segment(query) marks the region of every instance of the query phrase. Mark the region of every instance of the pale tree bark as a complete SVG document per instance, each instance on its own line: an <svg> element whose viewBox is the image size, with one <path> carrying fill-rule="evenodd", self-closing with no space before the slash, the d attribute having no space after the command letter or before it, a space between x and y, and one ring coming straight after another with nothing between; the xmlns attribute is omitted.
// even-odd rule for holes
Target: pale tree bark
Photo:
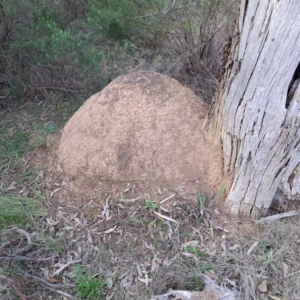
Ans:
<svg viewBox="0 0 300 300"><path fill-rule="evenodd" d="M251 215L254 219L260 216L261 211L269 208L278 189L291 199L298 199L300 192L300 88L299 82L300 74L300 2L296 0L241 0L235 35L227 45L221 72L221 81L213 101L212 110L207 119L207 138L214 143L222 143L224 158L223 162L224 174L234 174L233 182L226 200L233 214Z"/></svg>

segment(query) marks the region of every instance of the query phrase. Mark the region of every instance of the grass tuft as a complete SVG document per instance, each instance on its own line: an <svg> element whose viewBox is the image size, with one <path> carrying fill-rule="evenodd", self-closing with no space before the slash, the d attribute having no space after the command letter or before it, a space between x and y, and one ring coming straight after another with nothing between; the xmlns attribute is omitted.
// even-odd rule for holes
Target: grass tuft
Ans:
<svg viewBox="0 0 300 300"><path fill-rule="evenodd" d="M14 196L0 195L0 229L10 225L23 225L31 222L31 216L38 217L46 216L47 212L41 206L41 201L36 199L28 198L23 198Z"/></svg>
<svg viewBox="0 0 300 300"><path fill-rule="evenodd" d="M105 296L103 292L104 287L108 284L104 281L103 274L99 274L93 275L87 270L87 268L77 264L74 265L74 270L68 276L74 278L76 284L75 287L76 292L77 290L76 297L77 297L81 299L90 300L104 299Z"/></svg>

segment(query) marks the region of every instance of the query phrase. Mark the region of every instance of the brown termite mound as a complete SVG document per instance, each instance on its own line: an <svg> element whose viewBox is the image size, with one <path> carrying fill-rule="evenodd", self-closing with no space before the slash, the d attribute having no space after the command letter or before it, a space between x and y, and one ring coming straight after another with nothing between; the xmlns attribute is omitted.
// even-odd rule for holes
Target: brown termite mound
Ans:
<svg viewBox="0 0 300 300"><path fill-rule="evenodd" d="M70 174L84 173L110 177L116 180L148 180L158 182L165 182L174 186L181 184L189 180L197 180L211 187L220 187L222 174L222 153L219 147L208 144L203 137L202 128L203 122L208 110L208 106L188 88L171 78L154 72L141 71L118 77L108 85L105 89L89 98L73 116L65 126L58 151L58 161L64 171Z"/></svg>

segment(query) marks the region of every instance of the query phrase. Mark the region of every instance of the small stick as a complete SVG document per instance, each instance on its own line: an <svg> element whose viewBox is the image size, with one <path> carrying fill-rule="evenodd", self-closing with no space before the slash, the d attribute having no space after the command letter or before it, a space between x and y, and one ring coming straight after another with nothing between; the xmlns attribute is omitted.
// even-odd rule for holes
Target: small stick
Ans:
<svg viewBox="0 0 300 300"><path fill-rule="evenodd" d="M25 231L19 228L15 228L16 231L20 234L25 236L29 245L31 244L31 238L29 234Z"/></svg>
<svg viewBox="0 0 300 300"><path fill-rule="evenodd" d="M60 290L49 288L51 287L47 286L45 287L52 291L62 295L68 298L76 300L75 299L77 298L75 298L71 295L67 293Z"/></svg>
<svg viewBox="0 0 300 300"><path fill-rule="evenodd" d="M11 228L2 232L3 234L7 234L13 231L15 231L19 233L21 235L25 236L27 240L27 243L30 244L31 244L31 238L29 234L25 231L19 228L14 226L14 227Z"/></svg>
<svg viewBox="0 0 300 300"><path fill-rule="evenodd" d="M41 258L32 257L20 256L15 255L11 255L9 256L0 256L0 262L1 260L8 261L12 260L27 261L31 261L38 262L45 261L49 261L53 259L53 257Z"/></svg>
<svg viewBox="0 0 300 300"><path fill-rule="evenodd" d="M153 211L153 213L162 218L175 223L179 223L177 221L173 219L163 215L155 211Z"/></svg>
<svg viewBox="0 0 300 300"><path fill-rule="evenodd" d="M66 288L66 285L60 284L54 284L50 283L45 279L32 275L28 274L29 273L24 272L24 276L28 278L33 279L39 281L45 285L51 288Z"/></svg>
<svg viewBox="0 0 300 300"><path fill-rule="evenodd" d="M271 221L273 221L284 218L288 217L292 217L293 216L298 215L298 212L294 211L289 211L291 212L287 212L271 216L265 217L266 218L262 218L259 220L255 222L258 223L263 223Z"/></svg>
<svg viewBox="0 0 300 300"><path fill-rule="evenodd" d="M134 199L124 199L126 198L122 199L119 199L120 202L127 203L131 203L136 201L140 199L142 197L140 196Z"/></svg>
<svg viewBox="0 0 300 300"><path fill-rule="evenodd" d="M15 250L14 253L16 255L18 255L22 253L27 252L30 250L31 250L32 246L32 244L30 244L28 245L23 248Z"/></svg>
<svg viewBox="0 0 300 300"><path fill-rule="evenodd" d="M67 263L63 266L54 272L52 275L53 276L59 275L62 271L70 265L73 264L83 261L81 260L74 260L76 261L71 261Z"/></svg>
<svg viewBox="0 0 300 300"><path fill-rule="evenodd" d="M285 276L280 277L279 279L287 278L287 277L295 275L299 273L300 271L300 270L295 272L294 272Z"/></svg>
<svg viewBox="0 0 300 300"><path fill-rule="evenodd" d="M45 87L39 87L34 89L37 90L41 90L48 89L57 90L61 90L67 92L79 93L78 92L78 91L68 89L60 87L55 87L47 86Z"/></svg>
<svg viewBox="0 0 300 300"><path fill-rule="evenodd" d="M2 280L8 282L14 290L19 297L23 300L27 300L30 298L28 297L21 293L21 292L14 282L9 278L3 275L0 275L0 280Z"/></svg>
<svg viewBox="0 0 300 300"><path fill-rule="evenodd" d="M166 198L159 202L159 204L161 204L173 198L176 194L175 193L170 196Z"/></svg>
<svg viewBox="0 0 300 300"><path fill-rule="evenodd" d="M0 245L0 249L2 249L14 243L19 241L21 238L19 237L16 238L3 243Z"/></svg>

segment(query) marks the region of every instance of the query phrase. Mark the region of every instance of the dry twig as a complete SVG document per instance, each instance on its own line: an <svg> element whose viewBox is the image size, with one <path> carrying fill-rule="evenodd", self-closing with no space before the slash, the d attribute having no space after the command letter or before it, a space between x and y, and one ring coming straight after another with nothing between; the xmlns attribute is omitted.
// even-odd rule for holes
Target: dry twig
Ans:
<svg viewBox="0 0 300 300"><path fill-rule="evenodd" d="M8 282L14 290L19 297L23 300L27 300L31 298L32 297L28 297L21 293L21 292L12 279L9 278L3 275L0 275L0 280L2 280Z"/></svg>
<svg viewBox="0 0 300 300"><path fill-rule="evenodd" d="M256 221L256 223L263 223L271 221L274 221L280 219L294 216L298 215L298 212L296 211L289 211L291 212L287 212L279 214L278 214L271 216L270 216L263 218L259 219L261 220Z"/></svg>
<svg viewBox="0 0 300 300"><path fill-rule="evenodd" d="M0 256L0 262L1 260L6 261L16 260L21 261L32 261L36 262L49 261L53 259L53 257L41 258L33 257L19 256L15 255L12 255L8 256Z"/></svg>
<svg viewBox="0 0 300 300"><path fill-rule="evenodd" d="M61 284L54 284L50 283L45 279L41 278L37 276L35 276L25 272L23 272L24 276L28 278L33 279L40 282L48 287L54 288L57 289L55 288L60 288L73 287L73 284L72 286L68 285L68 286Z"/></svg>

